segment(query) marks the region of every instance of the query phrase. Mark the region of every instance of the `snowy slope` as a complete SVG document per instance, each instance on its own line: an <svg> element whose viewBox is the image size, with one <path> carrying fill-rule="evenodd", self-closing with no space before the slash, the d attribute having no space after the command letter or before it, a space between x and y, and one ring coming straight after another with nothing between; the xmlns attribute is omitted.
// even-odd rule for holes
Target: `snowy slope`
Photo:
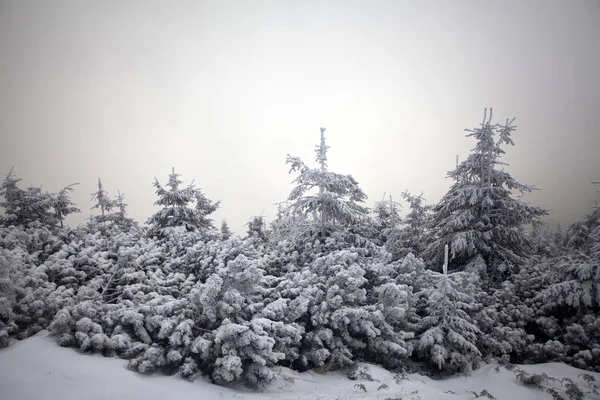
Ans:
<svg viewBox="0 0 600 400"><path fill-rule="evenodd" d="M501 368L498 373L493 365L485 365L468 377L461 376L441 381L435 381L419 375L409 375L407 380L396 381L393 374L376 366L369 367L375 381L351 381L340 373L322 375L314 372L300 373L282 368L282 377L262 393L255 393L243 388L226 388L214 385L203 379L190 383L175 377L159 376L146 376L128 371L124 360L81 354L71 349L61 348L44 332L0 351L0 400L85 400L108 399L112 400L159 399L179 400L192 399L243 399L247 400L270 399L310 400L349 399L422 399L448 399L459 400L476 398L469 390L480 392L485 389L499 400L538 399L551 399L550 395L538 390L525 387L517 382L513 373ZM577 377L582 371L563 364L551 363L521 367L529 372L538 373L544 372L557 378L569 377L576 381L583 389L584 385ZM363 392L356 384L364 384L367 392ZM377 390L383 383L390 388ZM594 374L599 381L600 374Z"/></svg>

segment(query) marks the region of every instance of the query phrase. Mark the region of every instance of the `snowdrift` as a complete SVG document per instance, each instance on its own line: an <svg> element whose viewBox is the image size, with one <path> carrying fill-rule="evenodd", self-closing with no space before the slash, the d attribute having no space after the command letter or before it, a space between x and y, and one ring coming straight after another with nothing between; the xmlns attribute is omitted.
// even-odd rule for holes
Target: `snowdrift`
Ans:
<svg viewBox="0 0 600 400"><path fill-rule="evenodd" d="M519 400L552 399L551 395L540 390L525 386L517 381L514 373L496 365L485 364L469 376L459 376L443 380L433 380L427 377L415 374L400 376L373 365L368 365L373 380L350 380L340 372L321 374L314 372L298 373L285 368L279 369L280 377L262 392L252 392L240 386L228 387L213 385L202 377L191 383L178 378L158 375L147 376L129 371L124 360L80 354L72 349L59 347L45 330L0 352L0 400L134 400L171 399L175 400L198 399L279 399L286 400L382 399L426 400L448 399L459 400L476 398L474 392L478 394L485 390L498 400ZM520 366L529 373L545 373L558 379L570 378L582 388L587 388L586 384L578 375L589 372L559 363ZM599 382L600 373L590 373ZM565 390L558 382L552 386ZM600 399L592 394L585 398Z"/></svg>

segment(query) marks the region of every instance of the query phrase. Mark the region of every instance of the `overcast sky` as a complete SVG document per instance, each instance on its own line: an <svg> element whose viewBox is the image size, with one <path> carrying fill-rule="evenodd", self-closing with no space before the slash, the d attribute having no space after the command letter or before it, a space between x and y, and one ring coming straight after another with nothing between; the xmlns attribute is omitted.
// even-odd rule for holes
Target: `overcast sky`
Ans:
<svg viewBox="0 0 600 400"><path fill-rule="evenodd" d="M327 127L330 170L352 174L369 196L369 206L386 192L399 200L402 191L423 192L428 201L436 203L451 185L445 174L454 167L457 153L463 160L475 143L463 132L480 124L484 107L493 106L496 122L516 117L515 146L507 149L508 170L518 180L542 189L525 200L553 210L548 222L567 224L586 215L599 197L590 182L600 179L600 2L593 0L464 1L338 0L84 1L0 0L0 174L5 175L13 165L24 186L43 184L46 190L56 191L68 184L79 181L73 197L84 212L68 221L73 225L92 215L90 197L100 176L108 193L125 192L131 216L143 222L155 211L154 176L164 183L173 166L186 184L193 179L209 198L223 202L214 219L226 218L240 234L249 218L262 212L271 220L276 210L274 203L284 201L293 187L285 160L288 152L312 163L321 125Z"/></svg>

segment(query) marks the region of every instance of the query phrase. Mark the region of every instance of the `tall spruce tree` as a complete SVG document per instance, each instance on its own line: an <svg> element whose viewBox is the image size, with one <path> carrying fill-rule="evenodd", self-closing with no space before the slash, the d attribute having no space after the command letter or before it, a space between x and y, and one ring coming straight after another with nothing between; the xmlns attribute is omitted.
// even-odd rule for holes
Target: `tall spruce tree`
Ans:
<svg viewBox="0 0 600 400"><path fill-rule="evenodd" d="M475 138L477 142L469 157L448 174L455 182L447 193L436 206L427 247L424 253L424 257L433 269L442 264L440 256L445 245L449 245L451 251L450 270L466 269L477 270L480 274L488 277L491 282L501 282L511 275L531 251L531 243L524 230L524 225L537 221L548 213L544 209L527 204L513 196L513 190L523 194L535 189L531 186L522 184L516 181L509 173L497 167L505 165L499 158L504 154L503 145L514 145L511 136L516 127L508 119L504 125L492 124L492 110L488 113L486 108L481 126L473 130L468 130L467 136Z"/></svg>
<svg viewBox="0 0 600 400"><path fill-rule="evenodd" d="M352 176L339 174L329 171L327 165L327 148L325 138L325 128L321 128L321 137L320 144L316 146L316 161L319 167L315 168L308 167L300 158L288 155L287 162L291 167L290 172L296 172L300 175L293 181L297 185L290 194L288 199L291 203L290 207L310 218L311 224L305 232L304 238L309 240L318 236L322 238L329 236L333 232L341 233L359 240L365 240L360 234L361 226L368 226L371 222L367 208L361 204L368 198Z"/></svg>

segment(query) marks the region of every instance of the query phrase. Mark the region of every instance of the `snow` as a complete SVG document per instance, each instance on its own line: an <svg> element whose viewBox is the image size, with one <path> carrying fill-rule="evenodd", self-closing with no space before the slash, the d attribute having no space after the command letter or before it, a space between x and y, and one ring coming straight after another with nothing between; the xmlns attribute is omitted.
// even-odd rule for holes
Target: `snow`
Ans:
<svg viewBox="0 0 600 400"><path fill-rule="evenodd" d="M485 389L498 400L520 400L551 399L550 395L542 391L524 386L517 382L513 373L501 367L497 372L495 365L485 364L469 376L459 376L443 380L435 380L416 374L407 375L406 379L396 381L394 374L374 365L368 367L374 381L349 379L340 372L321 374L313 371L298 373L285 368L280 369L281 376L261 393L238 387L225 387L212 384L202 377L191 383L175 377L157 375L147 376L127 370L125 360L82 354L72 349L59 347L53 338L49 337L46 330L38 334L0 351L0 400L83 400L108 399L112 400L193 399L243 399L248 400L259 399L304 400L369 399L459 400L476 398L470 391L480 392ZM573 379L583 389L585 384L577 375L586 372L560 363L547 363L519 367L530 373L545 373L559 379L566 377ZM600 373L589 373L599 380ZM366 393L356 385L362 385L367 389ZM388 388L378 390L384 383Z"/></svg>

